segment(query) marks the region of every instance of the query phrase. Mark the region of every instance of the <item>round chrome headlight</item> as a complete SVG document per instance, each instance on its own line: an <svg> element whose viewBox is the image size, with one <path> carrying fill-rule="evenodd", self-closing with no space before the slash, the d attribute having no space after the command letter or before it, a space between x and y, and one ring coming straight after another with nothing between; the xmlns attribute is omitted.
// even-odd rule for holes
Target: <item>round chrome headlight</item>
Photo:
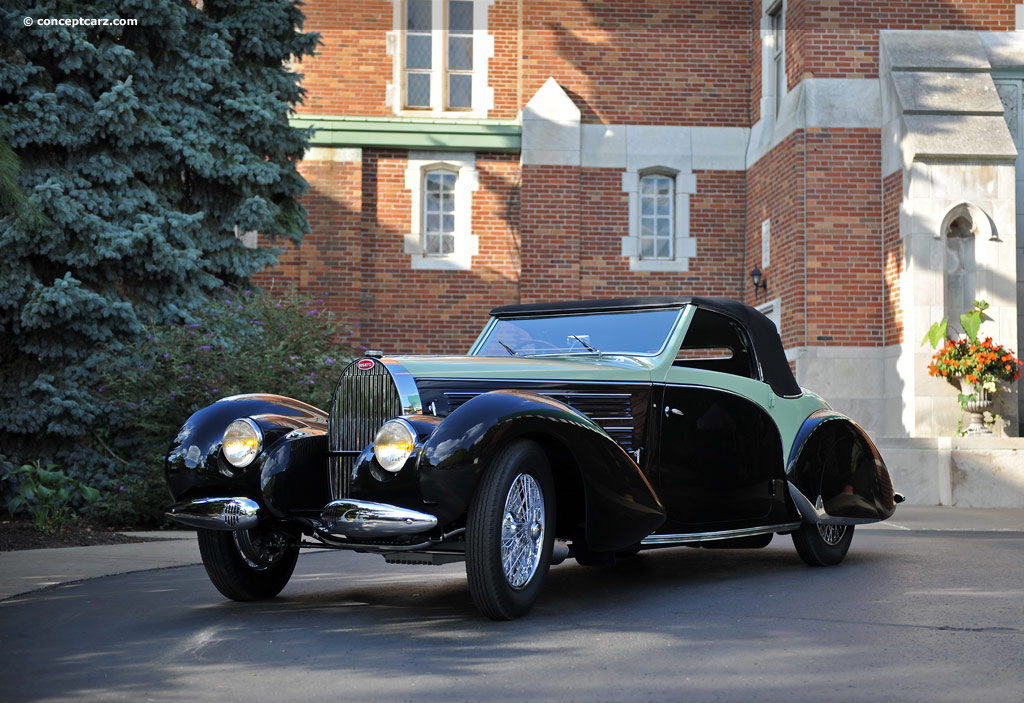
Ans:
<svg viewBox="0 0 1024 703"><path fill-rule="evenodd" d="M234 421L227 427L223 435L222 448L225 459L232 465L239 468L247 466L256 458L262 447L263 435L258 425L250 419L242 418Z"/></svg>
<svg viewBox="0 0 1024 703"><path fill-rule="evenodd" d="M412 427L405 421L401 419L392 419L383 425L377 433L374 440L374 454L381 467L390 472L396 472L400 471L414 451L416 435Z"/></svg>

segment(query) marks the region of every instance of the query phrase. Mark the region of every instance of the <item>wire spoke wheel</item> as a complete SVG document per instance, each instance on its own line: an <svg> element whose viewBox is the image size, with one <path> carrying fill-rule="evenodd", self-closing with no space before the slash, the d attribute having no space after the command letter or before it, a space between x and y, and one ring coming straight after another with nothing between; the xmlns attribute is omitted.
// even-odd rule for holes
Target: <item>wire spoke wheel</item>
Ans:
<svg viewBox="0 0 1024 703"><path fill-rule="evenodd" d="M555 518L554 487L546 454L535 442L519 439L503 447L484 472L469 509L466 534L466 573L473 601L486 616L498 620L508 620L527 614L538 598L549 568L554 540Z"/></svg>
<svg viewBox="0 0 1024 703"><path fill-rule="evenodd" d="M542 494L538 481L528 474L519 474L512 483L505 502L505 516L502 524L501 551L502 566L506 580L513 589L522 589L535 574L540 561L545 535L545 514Z"/></svg>
<svg viewBox="0 0 1024 703"><path fill-rule="evenodd" d="M830 546L835 546L841 542L846 533L847 526L843 525L831 525L819 524L817 527L823 541Z"/></svg>
<svg viewBox="0 0 1024 703"><path fill-rule="evenodd" d="M831 566L839 564L845 557L852 541L854 530L854 525L816 524L805 524L799 529L792 533L792 538L797 551L804 562L811 566Z"/></svg>

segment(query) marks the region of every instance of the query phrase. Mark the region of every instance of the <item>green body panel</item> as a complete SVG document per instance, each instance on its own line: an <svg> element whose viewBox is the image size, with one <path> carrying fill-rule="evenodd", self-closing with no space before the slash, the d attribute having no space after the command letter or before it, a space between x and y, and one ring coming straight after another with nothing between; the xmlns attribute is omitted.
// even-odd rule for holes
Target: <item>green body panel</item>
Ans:
<svg viewBox="0 0 1024 703"><path fill-rule="evenodd" d="M429 150L492 151L517 152L521 150L521 126L515 121L452 119L358 117L298 114L288 120L292 127L314 129L310 144L314 146L411 148Z"/></svg>
<svg viewBox="0 0 1024 703"><path fill-rule="evenodd" d="M581 355L573 356L561 355L546 357L422 356L401 356L389 357L407 369L414 378L495 379L550 381L639 382L651 383L654 367L649 359L641 357Z"/></svg>

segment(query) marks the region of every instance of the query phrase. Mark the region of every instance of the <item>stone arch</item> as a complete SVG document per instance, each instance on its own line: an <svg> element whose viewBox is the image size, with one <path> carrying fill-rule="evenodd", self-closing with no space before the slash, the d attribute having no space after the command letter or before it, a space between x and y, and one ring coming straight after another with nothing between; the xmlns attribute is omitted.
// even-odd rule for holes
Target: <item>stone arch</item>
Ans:
<svg viewBox="0 0 1024 703"><path fill-rule="evenodd" d="M943 218L939 234L942 243L943 305L944 316L955 326L961 314L970 311L977 296L976 283L977 266L976 257L976 242L979 236L991 239L993 230L990 217L974 204L964 201L951 206Z"/></svg>
<svg viewBox="0 0 1024 703"><path fill-rule="evenodd" d="M961 201L948 208L938 231L935 235L938 238L945 238L951 225L958 220L963 220L968 224L976 237L982 237L986 239L997 239L998 235L991 219L980 207L967 201Z"/></svg>

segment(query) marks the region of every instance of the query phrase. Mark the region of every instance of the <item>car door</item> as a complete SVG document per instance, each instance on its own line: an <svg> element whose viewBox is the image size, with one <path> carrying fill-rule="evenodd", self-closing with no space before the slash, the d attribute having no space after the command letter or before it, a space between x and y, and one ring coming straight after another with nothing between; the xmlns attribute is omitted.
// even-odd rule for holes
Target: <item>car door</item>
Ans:
<svg viewBox="0 0 1024 703"><path fill-rule="evenodd" d="M782 448L779 432L766 407L773 397L770 387L756 378L759 371L747 338L740 324L717 312L697 310L676 359L660 388L660 412L655 416L660 424L657 463L659 494L667 511L668 521L662 531L691 532L706 529L722 530L764 523L776 500L782 469Z"/></svg>

